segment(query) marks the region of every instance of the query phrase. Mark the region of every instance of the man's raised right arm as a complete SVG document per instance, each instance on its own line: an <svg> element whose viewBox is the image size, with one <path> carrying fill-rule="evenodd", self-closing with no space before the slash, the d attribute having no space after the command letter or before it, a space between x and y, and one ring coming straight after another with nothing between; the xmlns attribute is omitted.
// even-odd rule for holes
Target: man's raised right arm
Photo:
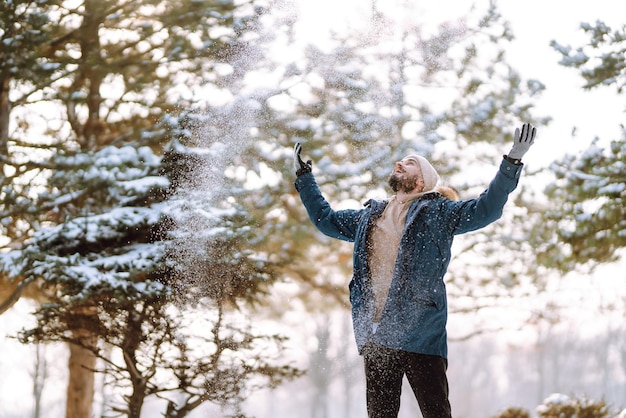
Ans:
<svg viewBox="0 0 626 418"><path fill-rule="evenodd" d="M298 192L312 223L324 234L331 237L347 241L354 241L359 220L363 210L343 210L337 211L333 210L328 202L323 196L318 186L312 173L312 161L308 160L306 163L301 159L300 155L302 148L300 143L297 143L294 148L294 167L297 177L295 183L295 187Z"/></svg>

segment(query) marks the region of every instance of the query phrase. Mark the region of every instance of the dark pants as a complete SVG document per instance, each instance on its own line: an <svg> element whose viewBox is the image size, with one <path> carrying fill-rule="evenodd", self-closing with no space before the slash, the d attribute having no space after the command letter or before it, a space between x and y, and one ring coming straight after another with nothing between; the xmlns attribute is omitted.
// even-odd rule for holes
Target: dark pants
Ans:
<svg viewBox="0 0 626 418"><path fill-rule="evenodd" d="M367 408L369 418L397 418L400 406L401 389L403 376L406 375L416 398L424 418L451 418L451 409L448 397L448 384L446 375L447 365L447 360L438 356L420 354L396 350L370 343L363 348L367 391Z"/></svg>

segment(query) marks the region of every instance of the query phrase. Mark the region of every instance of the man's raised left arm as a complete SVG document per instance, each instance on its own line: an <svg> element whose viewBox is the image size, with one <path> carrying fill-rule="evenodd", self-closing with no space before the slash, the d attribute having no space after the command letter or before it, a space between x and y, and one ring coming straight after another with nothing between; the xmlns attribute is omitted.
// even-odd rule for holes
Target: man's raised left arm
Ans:
<svg viewBox="0 0 626 418"><path fill-rule="evenodd" d="M517 186L523 165L521 162L522 158L533 144L536 134L536 128L526 122L521 129L516 128L512 147L508 154L504 155L499 170L487 189L476 199L460 202L454 209L456 221L453 228L455 234L459 234L482 228L500 218L509 195Z"/></svg>

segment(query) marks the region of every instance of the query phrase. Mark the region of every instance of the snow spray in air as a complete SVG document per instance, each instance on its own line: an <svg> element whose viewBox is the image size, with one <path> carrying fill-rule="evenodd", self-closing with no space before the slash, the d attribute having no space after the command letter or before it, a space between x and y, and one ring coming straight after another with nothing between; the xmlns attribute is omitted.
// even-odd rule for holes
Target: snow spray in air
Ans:
<svg viewBox="0 0 626 418"><path fill-rule="evenodd" d="M222 298L229 288L230 269L236 267L229 260L236 257L225 244L237 231L232 219L237 216L235 180L238 166L242 166L246 151L251 144L250 132L254 125L258 102L247 98L238 98L225 107L213 108L201 115L193 115L193 121L188 128L186 145L177 144L175 151L182 160L181 165L186 172L177 188L170 214L173 220L171 255L172 268L175 272L174 288L178 297L191 301L206 297L213 298Z"/></svg>
<svg viewBox="0 0 626 418"><path fill-rule="evenodd" d="M182 183L178 186L176 210L172 217L175 227L172 232L174 240L172 260L180 283L178 293L185 297L196 294L201 297L217 297L228 291L229 281L238 280L243 281L243 274L234 267L245 258L237 247L229 245L243 236L241 223L232 220L247 218L238 207L238 195L246 179L249 149L254 145L254 130L260 124L263 105L272 94L272 88L246 85L245 76L255 70L267 53L266 44L276 36L272 26L263 31L259 26L255 35L255 43L244 40L228 48L222 57L223 61L214 68L213 80L206 87L206 110L192 115L192 121L185 134L185 143L182 151L190 168ZM255 8L255 15L260 18L267 12L262 8ZM291 8L286 6L285 12L288 16ZM282 6L290 3L279 1Z"/></svg>

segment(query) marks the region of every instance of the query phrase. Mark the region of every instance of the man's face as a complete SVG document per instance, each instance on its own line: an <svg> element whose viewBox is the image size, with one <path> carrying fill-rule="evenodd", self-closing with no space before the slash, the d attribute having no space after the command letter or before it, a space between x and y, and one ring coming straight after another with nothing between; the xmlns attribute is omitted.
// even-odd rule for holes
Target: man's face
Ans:
<svg viewBox="0 0 626 418"><path fill-rule="evenodd" d="M394 192L400 191L406 193L418 193L422 191L424 187L424 183L421 169L419 164L414 158L406 158L395 163L395 167L388 180L388 183Z"/></svg>

